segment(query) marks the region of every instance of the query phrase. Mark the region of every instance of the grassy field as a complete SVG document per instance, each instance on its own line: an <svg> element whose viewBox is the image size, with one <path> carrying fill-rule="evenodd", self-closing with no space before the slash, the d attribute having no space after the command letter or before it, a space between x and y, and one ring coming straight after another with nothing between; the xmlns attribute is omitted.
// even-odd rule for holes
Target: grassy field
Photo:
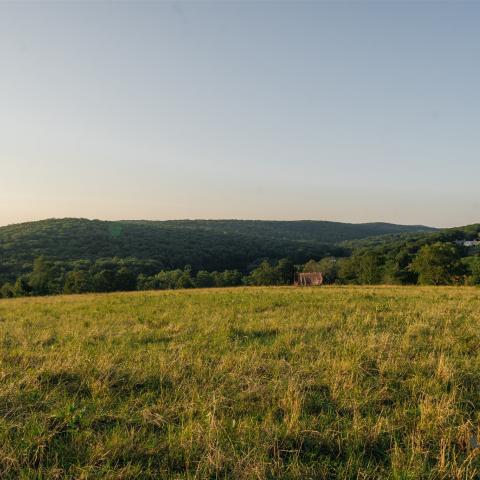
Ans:
<svg viewBox="0 0 480 480"><path fill-rule="evenodd" d="M0 479L150 479L336 479L472 479L480 477L480 449L475 448L480 418L480 288L324 287L316 289L260 288L69 296L0 300Z"/></svg>

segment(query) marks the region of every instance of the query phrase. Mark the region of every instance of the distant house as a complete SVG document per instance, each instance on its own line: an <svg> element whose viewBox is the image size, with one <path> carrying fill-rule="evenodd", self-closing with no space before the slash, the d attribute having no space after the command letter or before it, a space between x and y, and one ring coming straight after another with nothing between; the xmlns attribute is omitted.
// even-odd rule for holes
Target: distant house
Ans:
<svg viewBox="0 0 480 480"><path fill-rule="evenodd" d="M473 240L468 240L463 242L463 246L466 247L473 247L480 246L480 239L477 239Z"/></svg>
<svg viewBox="0 0 480 480"><path fill-rule="evenodd" d="M320 272L303 272L296 274L294 284L298 286L319 286L323 284L323 274Z"/></svg>

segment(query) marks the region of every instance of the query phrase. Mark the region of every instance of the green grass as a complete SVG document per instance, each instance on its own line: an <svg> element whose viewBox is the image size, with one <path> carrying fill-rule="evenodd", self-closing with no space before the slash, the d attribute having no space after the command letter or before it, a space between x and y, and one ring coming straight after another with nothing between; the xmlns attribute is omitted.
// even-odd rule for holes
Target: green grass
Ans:
<svg viewBox="0 0 480 480"><path fill-rule="evenodd" d="M471 445L472 437L478 435L480 396L480 290L472 288L364 287L330 287L314 289L296 289L287 287L135 293L0 300L0 478L5 479L195 479L349 479L472 479L480 477L480 455Z"/></svg>

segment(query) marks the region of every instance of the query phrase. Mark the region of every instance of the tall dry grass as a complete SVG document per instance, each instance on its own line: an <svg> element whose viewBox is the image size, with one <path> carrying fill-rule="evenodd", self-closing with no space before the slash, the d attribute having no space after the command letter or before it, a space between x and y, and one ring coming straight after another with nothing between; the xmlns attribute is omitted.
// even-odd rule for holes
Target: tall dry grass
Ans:
<svg viewBox="0 0 480 480"><path fill-rule="evenodd" d="M0 300L0 478L5 479L125 479L129 478L188 479L474 479L480 476L479 448L480 362L480 289L468 288L367 287L324 287L316 289L261 288L69 296Z"/></svg>

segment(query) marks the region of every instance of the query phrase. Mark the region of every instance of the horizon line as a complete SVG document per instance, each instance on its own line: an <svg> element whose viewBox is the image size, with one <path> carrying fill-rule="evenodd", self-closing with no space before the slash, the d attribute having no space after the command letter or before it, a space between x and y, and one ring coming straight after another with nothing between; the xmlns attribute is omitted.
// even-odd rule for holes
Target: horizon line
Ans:
<svg viewBox="0 0 480 480"><path fill-rule="evenodd" d="M413 223L398 223L384 220L360 222L350 221L305 218L287 219L257 218L199 218L166 218L162 219L142 218L119 218L115 219L109 218L97 218L78 216L64 216L57 217L53 216L15 222L12 223L0 224L0 228L17 225L53 220L68 220L66 219L108 222L172 222L201 221L228 221L273 222L317 222L356 225L384 224L409 227L422 227L439 230L451 228L458 228L470 225L475 225L475 223L464 225L458 225L446 227L433 226L425 224Z"/></svg>

